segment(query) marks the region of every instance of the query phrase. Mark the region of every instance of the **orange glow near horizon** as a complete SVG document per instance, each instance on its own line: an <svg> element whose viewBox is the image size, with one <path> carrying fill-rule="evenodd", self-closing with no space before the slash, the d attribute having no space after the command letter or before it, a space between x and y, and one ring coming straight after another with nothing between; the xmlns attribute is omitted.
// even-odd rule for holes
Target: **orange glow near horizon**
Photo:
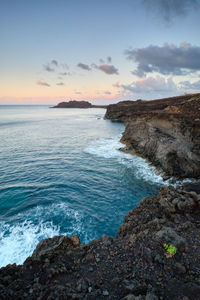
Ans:
<svg viewBox="0 0 200 300"><path fill-rule="evenodd" d="M65 90L65 92L59 93L55 90L51 90L51 93L44 92L39 95L35 91L30 97L30 94L25 95L20 91L14 95L5 96L1 95L0 96L0 104L51 104L55 104L61 101L68 101L73 99L76 100L86 100L98 103L104 102L104 103L108 101L108 104L113 102L117 97L117 95L116 90L109 91L108 95L105 88L105 91L89 91L91 92L84 91L86 92L69 91Z"/></svg>

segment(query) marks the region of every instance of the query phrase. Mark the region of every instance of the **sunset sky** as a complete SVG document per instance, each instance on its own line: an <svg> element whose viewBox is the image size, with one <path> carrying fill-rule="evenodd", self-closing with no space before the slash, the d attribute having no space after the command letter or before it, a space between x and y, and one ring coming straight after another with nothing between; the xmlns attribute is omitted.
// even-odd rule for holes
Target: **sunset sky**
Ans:
<svg viewBox="0 0 200 300"><path fill-rule="evenodd" d="M0 104L53 104L65 100L88 100L93 103L105 104L114 103L122 100L151 99L200 91L200 0L66 0L0 0Z"/></svg>

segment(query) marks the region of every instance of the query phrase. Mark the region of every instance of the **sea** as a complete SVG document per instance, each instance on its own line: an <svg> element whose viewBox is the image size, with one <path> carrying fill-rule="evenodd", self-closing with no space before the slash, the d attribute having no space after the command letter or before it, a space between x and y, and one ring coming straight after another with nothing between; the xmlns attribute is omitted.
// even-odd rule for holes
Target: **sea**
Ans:
<svg viewBox="0 0 200 300"><path fill-rule="evenodd" d="M115 237L119 227L123 222L124 216L137 205L143 197L155 195L160 187L165 184L153 166L150 166L143 158L122 152L118 149L124 146L119 142L124 129L124 124L104 119L105 109L52 109L48 106L0 106L0 267L13 263L22 264L28 256L30 256L40 240L62 234L70 236L77 234L80 238L82 243L87 243L94 239L99 239L104 233Z"/></svg>

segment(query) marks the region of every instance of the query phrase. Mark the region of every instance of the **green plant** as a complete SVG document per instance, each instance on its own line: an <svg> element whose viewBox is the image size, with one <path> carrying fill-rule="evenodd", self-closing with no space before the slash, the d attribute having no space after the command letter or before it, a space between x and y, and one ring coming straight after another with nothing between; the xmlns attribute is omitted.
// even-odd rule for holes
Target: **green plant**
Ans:
<svg viewBox="0 0 200 300"><path fill-rule="evenodd" d="M164 247L166 251L165 254L167 258L171 258L172 257L176 254L177 250L177 248L175 246L171 245L169 245L165 243L166 244L163 244Z"/></svg>

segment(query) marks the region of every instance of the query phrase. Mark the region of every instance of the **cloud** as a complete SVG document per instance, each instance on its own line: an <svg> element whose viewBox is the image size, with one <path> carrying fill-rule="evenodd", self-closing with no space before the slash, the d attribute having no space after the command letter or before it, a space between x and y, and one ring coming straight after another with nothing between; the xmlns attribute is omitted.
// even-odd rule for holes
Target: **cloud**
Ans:
<svg viewBox="0 0 200 300"><path fill-rule="evenodd" d="M105 64L106 62L104 61L107 61L107 63L111 63L112 61L112 60L111 56L107 56L106 60L102 59L99 59L100 64Z"/></svg>
<svg viewBox="0 0 200 300"><path fill-rule="evenodd" d="M46 82L39 80L37 81L37 85L45 86L50 87L50 85Z"/></svg>
<svg viewBox="0 0 200 300"><path fill-rule="evenodd" d="M49 72L54 72L56 68L61 68L66 69L68 70L69 68L67 64L65 63L58 63L58 61L54 59L52 60L50 60L52 61L48 63L44 65L43 64L44 69Z"/></svg>
<svg viewBox="0 0 200 300"><path fill-rule="evenodd" d="M117 87L117 88L121 87L120 82L118 80L114 85L113 83L113 87Z"/></svg>
<svg viewBox="0 0 200 300"><path fill-rule="evenodd" d="M78 95L83 94L81 92L77 91L74 93Z"/></svg>
<svg viewBox="0 0 200 300"><path fill-rule="evenodd" d="M58 62L55 60L53 60L52 59L51 64L57 67L58 66Z"/></svg>
<svg viewBox="0 0 200 300"><path fill-rule="evenodd" d="M130 92L138 94L142 93L157 92L176 91L177 91L177 88L172 78L165 79L164 77L158 76L156 78L152 77L144 78L140 78L128 85L120 84L115 84L114 86L118 88L122 88L124 90L130 91Z"/></svg>
<svg viewBox="0 0 200 300"><path fill-rule="evenodd" d="M142 2L147 10L154 11L158 13L166 22L170 22L173 19L178 16L184 16L188 14L190 10L199 8L200 4L199 0L142 0Z"/></svg>
<svg viewBox="0 0 200 300"><path fill-rule="evenodd" d="M62 82L60 82L55 85L59 86L62 86L66 85Z"/></svg>
<svg viewBox="0 0 200 300"><path fill-rule="evenodd" d="M114 74L118 75L119 73L118 74L118 69L112 65L104 64L102 65L98 65L100 66L94 65L93 65L95 68L100 70L107 74L111 75Z"/></svg>
<svg viewBox="0 0 200 300"><path fill-rule="evenodd" d="M64 69L68 70L69 68L69 66L65 63L61 63L60 66Z"/></svg>
<svg viewBox="0 0 200 300"><path fill-rule="evenodd" d="M90 71L91 69L89 66L89 65L81 63L80 63L76 65L78 66L78 67L84 70Z"/></svg>
<svg viewBox="0 0 200 300"><path fill-rule="evenodd" d="M131 100L142 99L154 99L170 97L183 94L186 91L174 82L172 77L166 78L163 76L158 75L154 77L150 76L147 78L139 78L131 83L129 84L122 84L118 82L113 85L118 91L120 99L127 99Z"/></svg>
<svg viewBox="0 0 200 300"><path fill-rule="evenodd" d="M50 64L46 64L48 65L44 65L44 69L48 72L54 72L55 70L56 69L52 68Z"/></svg>
<svg viewBox="0 0 200 300"><path fill-rule="evenodd" d="M52 61L51 59L51 62L44 65L44 69L48 72L54 72L56 67L60 66L59 65L57 60L53 59Z"/></svg>
<svg viewBox="0 0 200 300"><path fill-rule="evenodd" d="M140 77L144 77L147 73L158 72L165 75L173 74L174 75L184 75L188 73L195 72L200 70L200 47L191 45L191 44L184 42L178 46L171 44L167 44L167 43L160 47L151 45L147 47L129 50L126 50L125 53L127 59L134 61L138 64L136 69L132 73Z"/></svg>
<svg viewBox="0 0 200 300"><path fill-rule="evenodd" d="M61 76L69 76L73 75L69 72L63 72L59 73Z"/></svg>
<svg viewBox="0 0 200 300"><path fill-rule="evenodd" d="M199 90L200 92L200 80L197 81L192 83L189 81L184 81L180 82L180 86L185 89L195 90Z"/></svg>
<svg viewBox="0 0 200 300"><path fill-rule="evenodd" d="M105 91L104 94L109 95L113 94L109 91Z"/></svg>

